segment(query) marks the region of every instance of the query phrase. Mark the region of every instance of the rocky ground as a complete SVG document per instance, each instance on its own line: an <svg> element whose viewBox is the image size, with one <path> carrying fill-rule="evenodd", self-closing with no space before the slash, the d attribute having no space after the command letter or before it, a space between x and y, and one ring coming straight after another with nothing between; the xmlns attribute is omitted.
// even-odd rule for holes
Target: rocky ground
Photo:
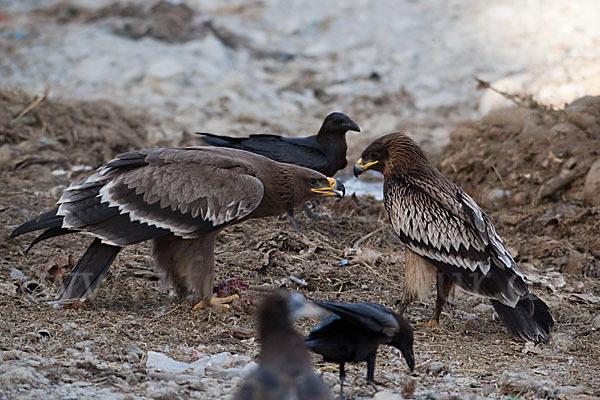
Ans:
<svg viewBox="0 0 600 400"><path fill-rule="evenodd" d="M276 2L192 1L188 2L32 1L0 1L0 301L0 397L5 398L230 398L258 354L253 317L255 300L267 289L283 283L311 298L347 301L375 301L394 308L402 292L404 252L389 226L381 201L369 196L347 196L343 201L321 201L315 208L331 216L315 222L297 213L303 233L296 233L284 217L247 222L224 231L217 245L217 283L232 291L231 277L245 284L239 299L227 312L192 311L172 296L153 270L147 245L132 246L122 251L92 300L68 306L52 302L62 280L88 245L89 238L75 235L41 243L24 255L29 238L8 239L14 227L52 206L68 183L121 152L138 147L199 144L191 132L201 130L237 134L269 131L297 137L317 130L324 115L333 110L345 111L364 129L362 134L348 134L350 164L374 137L396 130L408 130L429 152L435 165L483 205L535 292L547 302L557 323L550 344L536 346L512 341L486 302L458 291L439 328L415 328L415 373L409 373L397 349L380 348L376 373L379 392L366 385L364 365L348 367L346 391L354 399L551 398L578 400L600 397L600 305L599 172L600 103L596 97L576 98L599 91L597 2L504 1L484 6L472 1L334 2L324 8L311 1ZM535 100L521 98L522 106L499 110L511 102L488 90L478 97L474 74L512 93L534 94ZM407 315L413 321L426 321L432 312L432 298L412 305ZM337 373L315 356L315 370L336 391ZM302 320L297 328L306 333L318 321Z"/></svg>
<svg viewBox="0 0 600 400"><path fill-rule="evenodd" d="M93 299L82 304L60 306L52 301L62 279L85 249L88 240L80 235L41 243L25 256L26 240L7 238L11 230L18 224L51 207L62 189L108 154L139 146L143 117L123 113L109 103L41 101L27 113L20 115L37 99L19 92L1 92L3 141L0 153L2 201L0 205L1 237L0 306L4 322L0 327L0 391L9 398L86 397L97 398L229 398L258 352L253 319L254 301L268 288L284 283L310 297L346 301L377 301L393 308L401 295L404 250L389 227L382 203L371 197L350 196L341 201L321 202L316 208L331 215L316 222L298 215L303 233L296 233L284 217L253 221L224 230L217 245L218 283L234 278L248 285L229 311L217 313L204 310L195 312L177 302L153 270L146 245L131 246L121 253ZM490 114L481 121L460 126L438 163L442 171L466 188L487 210L530 282L532 290L547 301L557 322L550 344L537 346L512 341L485 301L460 292L443 315L441 328L416 328L415 348L417 364L414 374L408 372L398 351L381 348L377 371L380 393L365 385L364 366L350 367L347 389L352 399L402 395L408 398L496 398L500 397L581 399L599 394L600 276L598 245L598 207L590 205L584 190L587 171L598 156L598 98L586 98L558 112L517 108ZM414 321L427 320L432 310L432 301L412 305L408 317ZM317 371L335 389L338 374L315 357ZM305 333L317 322L306 320L298 326ZM166 357L189 363L200 358L188 370ZM568 182L552 185L552 179L566 175ZM506 157L493 156L502 150Z"/></svg>

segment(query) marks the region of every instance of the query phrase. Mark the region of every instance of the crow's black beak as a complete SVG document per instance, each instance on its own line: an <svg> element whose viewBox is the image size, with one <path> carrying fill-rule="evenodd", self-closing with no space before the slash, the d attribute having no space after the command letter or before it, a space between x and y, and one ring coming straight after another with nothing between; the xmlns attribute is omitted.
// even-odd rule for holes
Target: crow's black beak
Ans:
<svg viewBox="0 0 600 400"><path fill-rule="evenodd" d="M352 131L361 132L361 130L360 128L355 122L351 121L349 122L344 124L344 128L347 130Z"/></svg>

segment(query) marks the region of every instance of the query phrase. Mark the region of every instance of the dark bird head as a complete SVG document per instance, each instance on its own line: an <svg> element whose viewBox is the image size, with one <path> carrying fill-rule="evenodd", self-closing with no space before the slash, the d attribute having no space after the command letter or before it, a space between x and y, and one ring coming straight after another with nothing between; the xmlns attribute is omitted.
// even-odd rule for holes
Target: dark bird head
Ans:
<svg viewBox="0 0 600 400"><path fill-rule="evenodd" d="M389 344L400 350L410 370L414 370L415 363L413 347L413 330L408 321L398 314L393 313L394 317L397 321L399 326L398 332L393 336Z"/></svg>
<svg viewBox="0 0 600 400"><path fill-rule="evenodd" d="M366 170L374 170L383 173L385 177L394 174L403 174L412 169L417 169L425 164L429 163L422 149L413 140L403 133L393 133L378 138L365 149L360 158L356 163L353 170L355 177L357 177Z"/></svg>
<svg viewBox="0 0 600 400"><path fill-rule="evenodd" d="M293 331L292 322L294 309L301 306L297 305L292 305L290 292L282 288L277 290L273 293L266 296L262 299L258 308L257 313L258 331L261 341L267 340L273 333L278 335L282 332L289 332Z"/></svg>
<svg viewBox="0 0 600 400"><path fill-rule="evenodd" d="M328 115L325 119L322 126L319 131L319 135L336 134L345 134L348 130L353 131L360 132L360 127L346 115L339 112L335 112Z"/></svg>
<svg viewBox="0 0 600 400"><path fill-rule="evenodd" d="M269 205L263 207L264 214L256 214L260 216L276 215L300 206L309 201L324 197L333 197L342 198L345 194L345 187L340 181L333 178L329 178L317 171L307 168L291 164L277 163L260 156L261 161L268 160L268 162L262 163L257 177L263 182L265 191L262 202Z"/></svg>

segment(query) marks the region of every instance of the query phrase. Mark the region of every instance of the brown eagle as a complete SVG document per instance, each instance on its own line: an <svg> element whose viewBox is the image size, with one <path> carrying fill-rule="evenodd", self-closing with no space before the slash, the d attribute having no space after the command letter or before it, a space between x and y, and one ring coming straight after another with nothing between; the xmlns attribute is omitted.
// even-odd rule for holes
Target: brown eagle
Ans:
<svg viewBox="0 0 600 400"><path fill-rule="evenodd" d="M216 235L225 227L248 219L279 215L310 200L323 196L343 197L344 188L340 182L307 168L276 162L262 156L239 150L203 146L182 148L166 148L139 150L121 154L89 175L72 183L64 192L58 203L58 207L15 229L11 237L38 230L45 230L30 246L49 238L75 232L83 232L95 238L60 290L59 297L65 299L88 297L99 283L122 247L152 239L155 265L163 271L182 297L191 296L204 302L218 302L211 298L215 269L214 250Z"/></svg>
<svg viewBox="0 0 600 400"><path fill-rule="evenodd" d="M489 298L493 306L513 337L536 342L548 342L550 330L554 323L547 306L541 299L529 292L523 275L504 246L491 221L471 197L432 166L419 146L405 134L393 133L379 138L366 148L354 168L355 177L369 169L381 172L384 176L384 203L394 230L406 247L406 274L405 287L401 307L401 313L412 300L420 297L436 275L437 299L431 323L437 323L447 297L455 284L469 292Z"/></svg>

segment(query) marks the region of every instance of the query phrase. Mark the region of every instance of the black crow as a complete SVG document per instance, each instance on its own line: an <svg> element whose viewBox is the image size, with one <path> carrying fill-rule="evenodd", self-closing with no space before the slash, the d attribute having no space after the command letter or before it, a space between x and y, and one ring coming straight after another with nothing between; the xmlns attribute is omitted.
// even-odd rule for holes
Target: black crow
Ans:
<svg viewBox="0 0 600 400"><path fill-rule="evenodd" d="M339 363L340 369L341 393L343 397L343 386L345 374L344 366L345 362L356 362L367 361L367 382L374 386L374 371L377 348L381 344L391 345L399 349L402 353L410 370L414 370L413 335L413 330L409 323L400 315L381 305L368 302L349 304L324 301L318 301L315 303L333 314L324 320L312 330L305 340L310 350L323 356L324 361Z"/></svg>
<svg viewBox="0 0 600 400"><path fill-rule="evenodd" d="M298 165L318 171L327 176L332 176L347 165L346 155L347 147L345 134L348 130L360 132L359 126L346 115L335 111L326 117L317 135L299 138L288 138L276 135L264 134L251 135L245 138L229 137L206 133L198 133L207 144L214 146L234 148L262 155L276 161Z"/></svg>
<svg viewBox="0 0 600 400"><path fill-rule="evenodd" d="M248 151L265 156L276 161L293 164L309 168L322 173L327 176L332 176L347 165L346 155L347 147L345 134L348 130L360 132L359 126L346 115L335 111L326 117L317 135L299 138L288 138L276 135L266 134L258 134L243 138L223 136L207 133L201 133L203 141L212 146L227 147ZM299 230L298 223L293 219L293 209L288 211L288 217L298 232ZM302 207L312 219L319 219L306 204Z"/></svg>

